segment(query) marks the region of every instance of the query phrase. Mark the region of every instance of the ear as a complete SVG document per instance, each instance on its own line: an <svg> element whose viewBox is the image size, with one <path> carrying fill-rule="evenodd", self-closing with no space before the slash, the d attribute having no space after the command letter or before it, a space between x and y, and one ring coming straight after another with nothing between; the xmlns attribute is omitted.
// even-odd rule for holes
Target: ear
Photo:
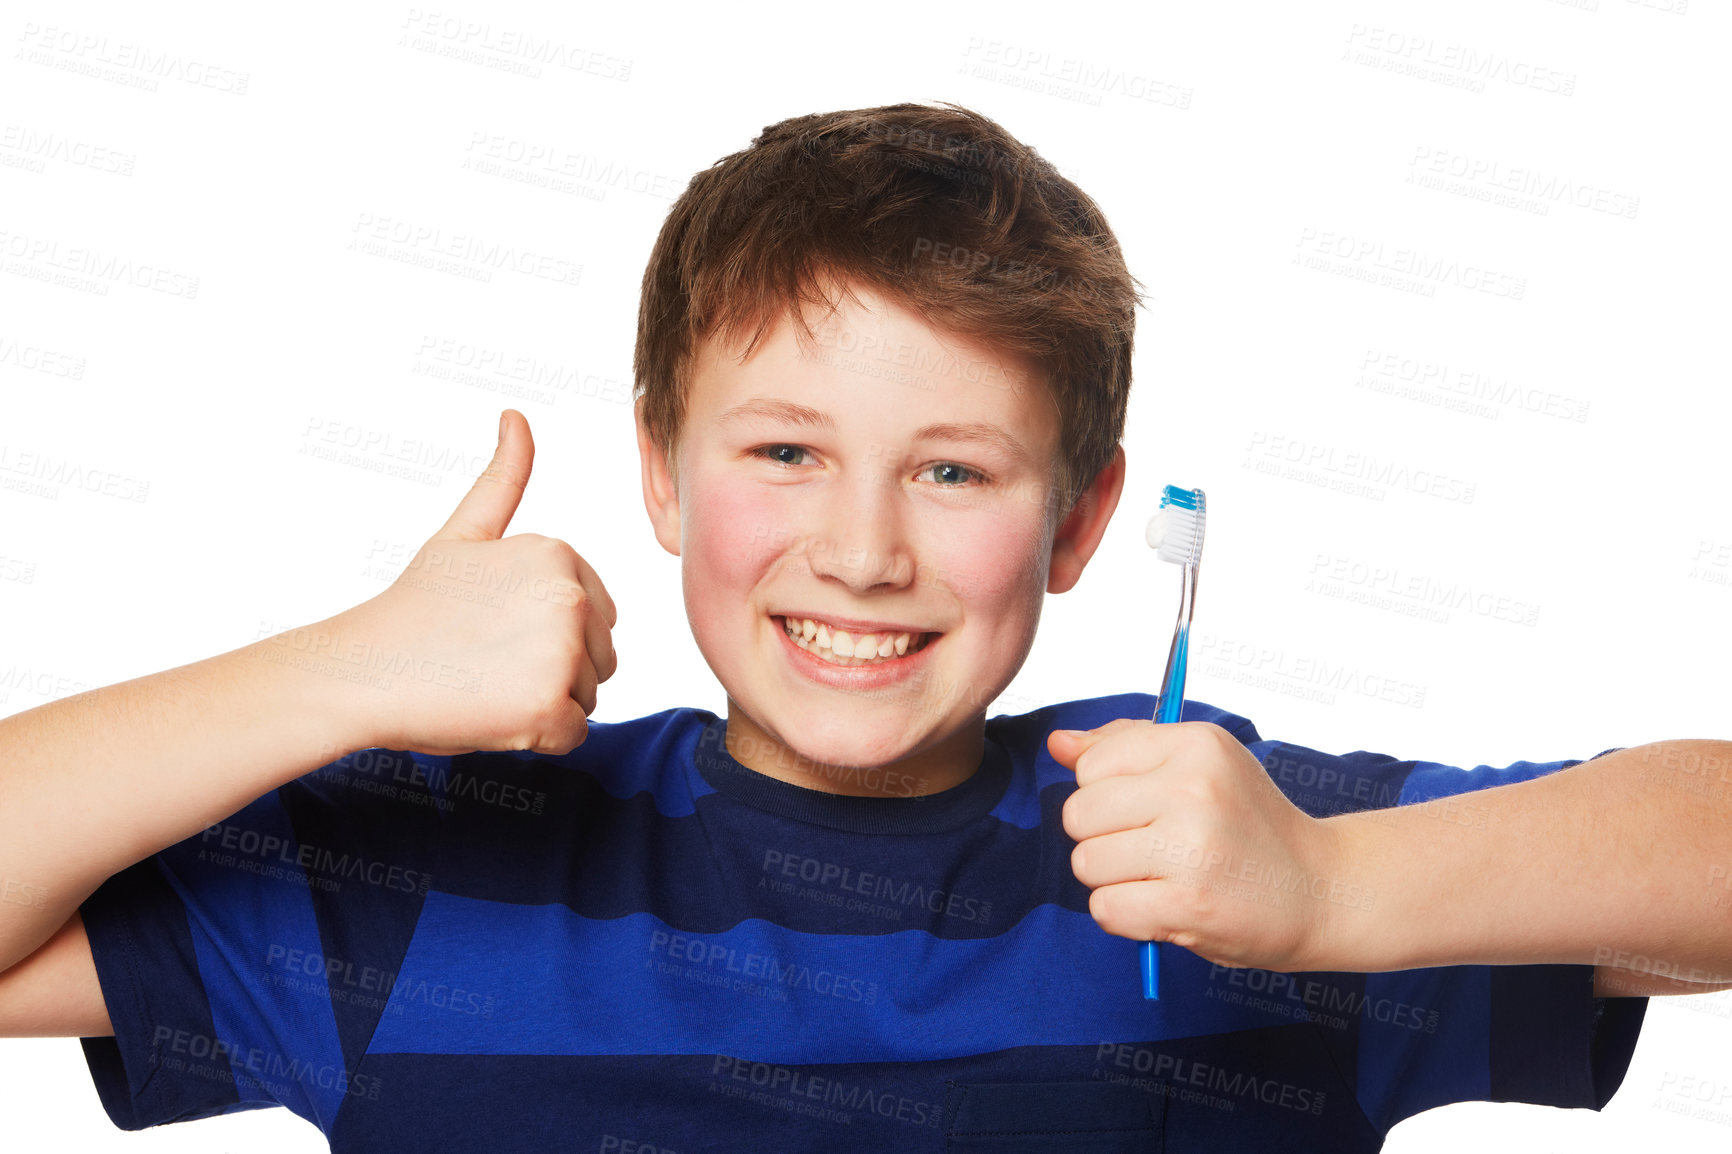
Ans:
<svg viewBox="0 0 1732 1154"><path fill-rule="evenodd" d="M646 508L658 542L671 554L679 557L681 541L679 500L676 480L668 456L671 451L656 445L645 425L643 415L644 401L640 398L633 407L641 462L643 494Z"/></svg>
<svg viewBox="0 0 1732 1154"><path fill-rule="evenodd" d="M1073 587L1098 546L1122 493L1125 476L1125 455L1122 445L1116 448L1112 461L1097 474L1062 521L1053 540L1047 589L1048 593L1064 593Z"/></svg>

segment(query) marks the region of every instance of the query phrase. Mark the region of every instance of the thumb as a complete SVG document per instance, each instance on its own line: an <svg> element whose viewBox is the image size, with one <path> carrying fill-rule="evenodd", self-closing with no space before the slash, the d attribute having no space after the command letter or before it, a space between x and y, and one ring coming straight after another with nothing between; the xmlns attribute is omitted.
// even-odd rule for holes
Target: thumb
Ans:
<svg viewBox="0 0 1732 1154"><path fill-rule="evenodd" d="M531 472L534 446L526 418L515 409L502 412L498 445L491 461L447 521L435 535L433 539L485 540L501 538L518 506Z"/></svg>
<svg viewBox="0 0 1732 1154"><path fill-rule="evenodd" d="M1058 763L1074 771L1079 757L1090 748L1127 725L1139 724L1133 719L1118 718L1088 730L1057 729L1050 732L1048 740L1048 751Z"/></svg>

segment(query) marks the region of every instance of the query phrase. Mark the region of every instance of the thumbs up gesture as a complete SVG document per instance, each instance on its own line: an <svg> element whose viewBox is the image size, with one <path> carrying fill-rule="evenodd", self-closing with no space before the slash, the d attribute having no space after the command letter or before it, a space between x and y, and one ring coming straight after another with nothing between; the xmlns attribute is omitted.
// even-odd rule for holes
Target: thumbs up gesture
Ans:
<svg viewBox="0 0 1732 1154"><path fill-rule="evenodd" d="M1047 740L1054 761L1075 771L1078 787L1063 803L1064 830L1076 843L1071 860L1074 876L1090 890L1089 913L1106 932L1129 938L1173 942L1216 964L1283 970L1338 968L1344 926L1365 924L1376 895L1356 876L1342 842L1339 822L1310 817L1289 801L1250 750L1219 726L1198 721L1161 724L1139 719L1118 719L1088 731L1054 730Z"/></svg>
<svg viewBox="0 0 1732 1154"><path fill-rule="evenodd" d="M385 592L339 616L338 641L356 651L377 675L372 689L356 687L355 695L382 692L368 727L376 746L447 756L481 750L528 750L555 755L568 753L585 739L599 684L614 674L617 662L610 635L618 610L593 568L565 541L530 533L504 536L529 479L534 448L526 418L514 409L504 411L495 456L447 520Z"/></svg>

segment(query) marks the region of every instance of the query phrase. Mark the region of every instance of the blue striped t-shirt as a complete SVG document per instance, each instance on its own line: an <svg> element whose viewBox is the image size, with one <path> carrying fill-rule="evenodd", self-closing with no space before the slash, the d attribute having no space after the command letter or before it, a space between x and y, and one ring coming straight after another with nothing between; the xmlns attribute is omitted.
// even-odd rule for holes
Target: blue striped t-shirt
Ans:
<svg viewBox="0 0 1732 1154"><path fill-rule="evenodd" d="M587 1151L650 1154L698 1151L1376 1151L1397 1120L1447 1101L1508 1100L1599 1108L1617 1088L1633 1049L1646 1001L1592 997L1590 966L1453 967L1375 974L1273 972L1221 967L1164 946L1161 1000L1141 998L1137 945L1094 924L1059 815L1075 777L1045 752L1049 732L1153 715L1153 697L1127 693L990 719L980 770L937 795L869 798L812 791L747 770L726 753L723 720L694 708L590 727L586 742L564 758L522 752L440 757L375 749L354 753L263 796L230 818L112 877L81 908L115 1036L82 1040L102 1103L116 1125L130 1129L279 1104L316 1124L336 1151ZM1217 723L1248 747L1297 806L1316 815L1410 803L1540 776L1574 760L1465 771L1365 752L1334 756L1261 738L1248 720L1193 700L1183 718ZM1301 877L1268 877L1242 862L1245 901L1303 889L1324 900L1368 904L1375 896ZM1467 797L1442 820L1484 820Z"/></svg>

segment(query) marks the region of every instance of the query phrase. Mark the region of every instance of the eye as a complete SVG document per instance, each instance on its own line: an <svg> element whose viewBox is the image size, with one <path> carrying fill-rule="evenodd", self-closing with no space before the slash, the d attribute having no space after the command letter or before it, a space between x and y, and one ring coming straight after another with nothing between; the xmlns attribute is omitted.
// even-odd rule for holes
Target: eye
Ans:
<svg viewBox="0 0 1732 1154"><path fill-rule="evenodd" d="M969 478L984 482L985 476L977 470L952 462L942 462L933 465L922 471L922 475L938 473L940 487L960 487Z"/></svg>
<svg viewBox="0 0 1732 1154"><path fill-rule="evenodd" d="M779 465L792 466L800 464L807 450L797 445L785 444L774 444L755 448L750 451L750 455Z"/></svg>

